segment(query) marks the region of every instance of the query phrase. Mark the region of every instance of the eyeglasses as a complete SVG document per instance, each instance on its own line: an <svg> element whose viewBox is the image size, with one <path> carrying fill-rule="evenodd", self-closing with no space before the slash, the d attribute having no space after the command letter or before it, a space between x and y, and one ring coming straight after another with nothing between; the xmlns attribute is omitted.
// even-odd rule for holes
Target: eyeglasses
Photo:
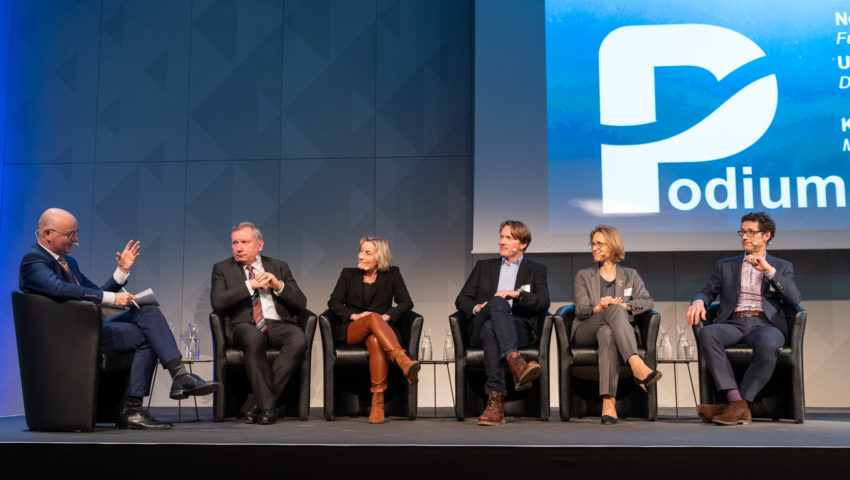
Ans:
<svg viewBox="0 0 850 480"><path fill-rule="evenodd" d="M763 233L763 231L755 230L738 230L737 233L739 237L745 237L743 236L749 237L753 237L758 233Z"/></svg>
<svg viewBox="0 0 850 480"><path fill-rule="evenodd" d="M52 231L59 234L67 237L70 239L76 237L78 233L78 230L69 232L63 232L53 229L48 228L47 230Z"/></svg>
<svg viewBox="0 0 850 480"><path fill-rule="evenodd" d="M607 245L606 243L600 242L592 242L587 245L589 245L591 249L598 248L600 248Z"/></svg>

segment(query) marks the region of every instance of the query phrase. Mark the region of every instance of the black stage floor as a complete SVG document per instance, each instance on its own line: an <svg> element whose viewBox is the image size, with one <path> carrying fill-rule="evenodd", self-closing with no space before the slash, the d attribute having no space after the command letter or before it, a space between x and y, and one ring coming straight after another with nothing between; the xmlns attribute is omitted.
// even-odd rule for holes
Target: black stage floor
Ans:
<svg viewBox="0 0 850 480"><path fill-rule="evenodd" d="M309 422L286 418L272 426L245 425L235 420L212 423L209 409L201 409L201 423L177 423L172 430L159 432L125 431L106 424L89 433L28 432L23 416L0 418L0 461L6 472L19 465L25 472L37 465L39 475L49 473L88 472L97 476L122 472L123 478L161 474L208 474L214 477L263 470L287 475L301 473L315 479L341 475L356 478L387 476L370 474L369 465L382 464L401 473L403 478L432 478L436 476L525 475L533 472L606 474L628 471L631 477L664 478L668 474L704 478L727 474L779 475L780 479L795 474L829 473L841 475L850 465L850 410L809 409L805 424L757 420L749 426L721 427L702 424L695 416L674 418L672 409L662 409L660 421L628 420L612 426L600 426L598 418L573 419L569 422L560 421L554 409L550 421L512 418L502 427L478 427L473 418L459 423L448 408L437 411L444 418L421 417L414 421L392 417L385 425L369 425L364 417L324 421L320 408L312 410ZM177 409L154 408L154 415L161 420L176 420ZM430 409L420 409L420 415L432 413ZM253 458L270 460L246 461Z"/></svg>

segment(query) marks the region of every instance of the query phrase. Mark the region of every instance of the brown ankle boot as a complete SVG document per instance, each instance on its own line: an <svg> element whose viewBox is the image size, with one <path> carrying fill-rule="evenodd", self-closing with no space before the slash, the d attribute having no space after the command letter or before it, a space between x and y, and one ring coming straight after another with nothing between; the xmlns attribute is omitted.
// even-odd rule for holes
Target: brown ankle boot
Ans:
<svg viewBox="0 0 850 480"><path fill-rule="evenodd" d="M489 392L486 408L483 413L478 417L478 425L485 426L495 426L505 424L504 411L504 402L502 394L495 391Z"/></svg>
<svg viewBox="0 0 850 480"><path fill-rule="evenodd" d="M515 382L515 389L519 391L531 388L533 381L537 379L541 374L542 369L536 361L527 362L521 354L515 354L508 354L505 359Z"/></svg>
<svg viewBox="0 0 850 480"><path fill-rule="evenodd" d="M713 417L713 422L718 425L736 425L741 424L746 425L751 423L752 417L746 400L736 400L729 404L722 414Z"/></svg>
<svg viewBox="0 0 850 480"><path fill-rule="evenodd" d="M373 392L372 395L372 400L369 418L369 423L372 424L385 423L384 404L384 392Z"/></svg>
<svg viewBox="0 0 850 480"><path fill-rule="evenodd" d="M400 349L393 352L391 360L395 362L399 367L401 369L409 384L414 384L418 382L418 373L421 367L420 362L413 360L411 360L403 349Z"/></svg>
<svg viewBox="0 0 850 480"><path fill-rule="evenodd" d="M697 412L700 419L705 423L712 423L714 417L721 415L725 410L729 404L723 403L719 403L717 404L701 404L697 405Z"/></svg>

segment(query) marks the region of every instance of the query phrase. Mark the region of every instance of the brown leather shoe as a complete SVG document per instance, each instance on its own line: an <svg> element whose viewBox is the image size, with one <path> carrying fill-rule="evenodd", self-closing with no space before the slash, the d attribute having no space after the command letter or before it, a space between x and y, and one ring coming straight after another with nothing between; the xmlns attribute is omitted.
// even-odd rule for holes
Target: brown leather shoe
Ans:
<svg viewBox="0 0 850 480"><path fill-rule="evenodd" d="M487 405L483 413L478 418L478 425L485 426L495 426L505 424L504 411L504 402L503 397L499 392L491 391L488 396Z"/></svg>
<svg viewBox="0 0 850 480"><path fill-rule="evenodd" d="M369 423L372 424L385 423L384 404L384 392L373 392L372 395L372 400L369 418Z"/></svg>
<svg viewBox="0 0 850 480"><path fill-rule="evenodd" d="M542 369L536 361L527 362L521 354L514 354L510 354L506 357L506 361L514 380L515 386L515 390L519 391L531 388L533 381L537 379L541 374Z"/></svg>
<svg viewBox="0 0 850 480"><path fill-rule="evenodd" d="M737 400L730 403L723 413L714 417L713 418L713 422L718 425L735 425L742 424L746 425L751 423L752 417L746 400Z"/></svg>
<svg viewBox="0 0 850 480"><path fill-rule="evenodd" d="M418 373L421 367L420 362L413 360L411 360L403 349L396 350L398 351L393 352L391 360L395 362L399 367L401 369L409 384L416 384L418 381Z"/></svg>
<svg viewBox="0 0 850 480"><path fill-rule="evenodd" d="M697 412L699 417L703 422L708 424L713 423L713 419L714 417L722 414L725 410L728 404L724 403L720 403L716 404L701 404L697 405Z"/></svg>

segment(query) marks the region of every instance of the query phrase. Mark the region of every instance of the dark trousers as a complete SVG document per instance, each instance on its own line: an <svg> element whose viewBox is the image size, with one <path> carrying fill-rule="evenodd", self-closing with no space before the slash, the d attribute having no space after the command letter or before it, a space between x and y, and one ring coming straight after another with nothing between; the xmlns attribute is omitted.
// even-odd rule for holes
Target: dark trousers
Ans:
<svg viewBox="0 0 850 480"><path fill-rule="evenodd" d="M589 346L597 345L598 353L600 396L607 395L616 396L619 379L619 369L621 362L627 362L632 355L637 354L637 345L634 328L629 320L629 315L625 308L616 305L612 305L579 322L575 328L573 344Z"/></svg>
<svg viewBox="0 0 850 480"><path fill-rule="evenodd" d="M784 336L780 330L761 317L743 317L730 319L724 322L709 324L699 332L699 355L706 360L718 391L739 389L744 399L751 403L772 376L779 352L785 342ZM732 366L723 347L744 343L752 348L754 356L752 363L747 367L739 387L736 381Z"/></svg>
<svg viewBox="0 0 850 480"><path fill-rule="evenodd" d="M101 329L100 351L123 353L134 352L130 375L129 396L143 397L149 395L150 385L157 358L164 367L168 361L180 357L180 353L166 320L158 307L147 305L138 309L132 308L112 317L104 319Z"/></svg>
<svg viewBox="0 0 850 480"><path fill-rule="evenodd" d="M266 319L268 329L264 334L252 323L239 323L232 326L232 344L243 351L245 358L245 367L258 407L262 410L269 410L275 408L277 400L285 387L291 375L300 364L307 346L306 338L300 326L293 323ZM266 356L266 346L280 349L280 353L271 365Z"/></svg>
<svg viewBox="0 0 850 480"><path fill-rule="evenodd" d="M532 335L527 320L513 315L510 304L502 297L492 297L481 311L473 317L473 336L470 340L471 347L478 348L483 348L486 380L485 385L485 393L496 391L506 396L505 378L508 372L507 364L503 359L508 353L515 352L531 343Z"/></svg>

